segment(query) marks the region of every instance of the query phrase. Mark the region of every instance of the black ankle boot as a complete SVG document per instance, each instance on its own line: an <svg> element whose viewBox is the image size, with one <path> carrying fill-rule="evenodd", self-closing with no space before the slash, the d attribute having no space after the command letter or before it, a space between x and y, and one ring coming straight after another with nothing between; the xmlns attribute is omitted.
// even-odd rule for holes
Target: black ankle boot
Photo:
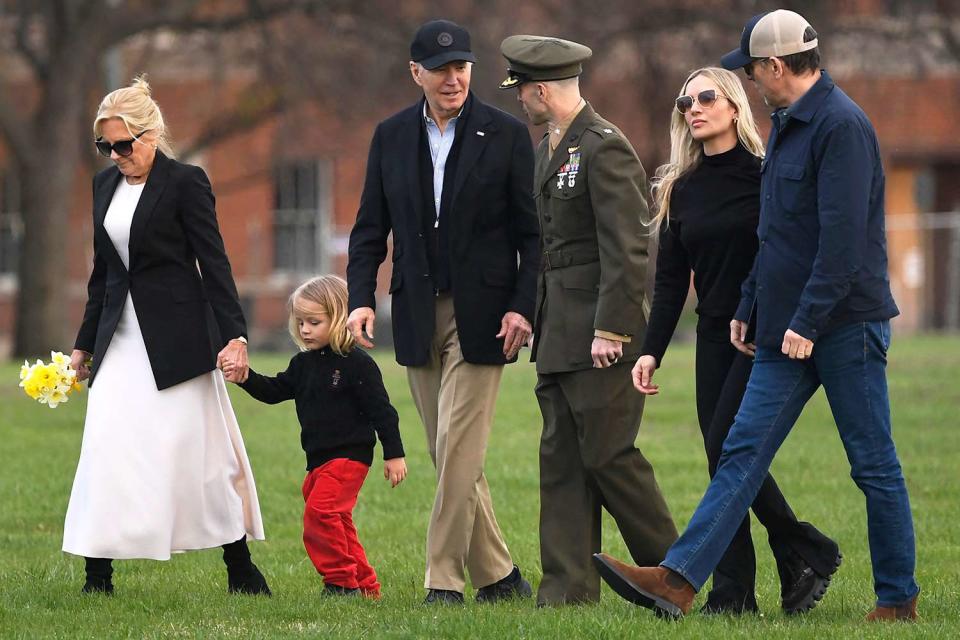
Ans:
<svg viewBox="0 0 960 640"><path fill-rule="evenodd" d="M113 594L114 588L112 581L112 559L106 558L92 558L86 557L85 562L86 580L82 590L83 593L103 593L108 595Z"/></svg>
<svg viewBox="0 0 960 640"><path fill-rule="evenodd" d="M227 568L229 593L273 595L263 575L251 560L250 553L246 543L246 538L244 537L234 542L223 545L223 559Z"/></svg>

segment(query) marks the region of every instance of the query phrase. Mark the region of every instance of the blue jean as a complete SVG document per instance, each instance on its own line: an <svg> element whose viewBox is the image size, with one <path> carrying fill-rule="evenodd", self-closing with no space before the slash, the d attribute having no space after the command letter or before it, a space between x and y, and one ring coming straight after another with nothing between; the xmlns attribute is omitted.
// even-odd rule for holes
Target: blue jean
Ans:
<svg viewBox="0 0 960 640"><path fill-rule="evenodd" d="M878 606L895 606L911 600L920 590L915 580L915 538L907 490L892 437L885 369L891 331L888 321L861 322L834 330L816 340L811 360L791 360L777 348L759 347L744 398L724 445L717 471L684 533L668 552L662 565L678 572L699 591L717 565L760 488L775 455L799 417L804 406L819 386L823 386L851 467L851 476L865 496L874 584Z"/></svg>

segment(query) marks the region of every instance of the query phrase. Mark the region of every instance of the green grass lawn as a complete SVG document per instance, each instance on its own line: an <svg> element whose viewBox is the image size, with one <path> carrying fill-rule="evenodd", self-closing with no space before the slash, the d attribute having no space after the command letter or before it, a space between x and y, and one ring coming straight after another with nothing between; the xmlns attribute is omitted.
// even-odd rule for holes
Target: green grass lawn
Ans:
<svg viewBox="0 0 960 640"><path fill-rule="evenodd" d="M960 340L956 336L895 339L889 372L896 438L910 489L917 530L922 625L867 626L860 620L874 604L862 496L851 480L845 456L822 393L809 406L774 464L774 473L797 514L838 539L846 559L823 603L808 616L787 619L779 611L779 584L763 531L755 524L761 617L709 618L693 615L678 623L667 623L621 600L605 588L600 605L538 611L531 602L440 609L421 606L425 533L433 494L433 471L402 369L384 352L378 358L400 417L410 475L398 489L390 490L377 461L361 494L355 517L360 537L385 589L381 602L319 598L322 583L305 554L301 541L303 455L299 448L293 404L269 407L255 402L237 388L232 393L256 477L268 540L250 545L275 594L272 599L228 596L219 551L181 554L169 562L125 561L116 563L115 597L82 596L83 560L61 553L62 525L80 446L85 400L82 395L54 411L30 401L17 388L17 365L0 365L0 457L0 637L282 637L607 638L630 637L723 638L958 637L960 618L960 499ZM533 391L535 372L529 363L506 368L486 464L497 516L516 562L535 585L539 581L538 470L539 413ZM680 527L687 522L707 482L706 465L695 417L692 347L676 346L659 375L661 394L648 402L638 444L656 468L659 481ZM622 558L628 554L611 519L604 522L604 550ZM288 356L263 356L252 359L259 370L271 372L285 365Z"/></svg>

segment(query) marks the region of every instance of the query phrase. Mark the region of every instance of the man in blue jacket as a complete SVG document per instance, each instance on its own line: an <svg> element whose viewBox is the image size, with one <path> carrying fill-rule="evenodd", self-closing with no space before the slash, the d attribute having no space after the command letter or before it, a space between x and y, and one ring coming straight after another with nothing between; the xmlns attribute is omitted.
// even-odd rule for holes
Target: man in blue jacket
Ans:
<svg viewBox="0 0 960 640"><path fill-rule="evenodd" d="M689 611L695 596L720 559L741 519L745 516L776 453L816 389L823 385L851 466L851 475L866 497L869 542L877 603L867 620L916 619L915 540L908 495L892 436L885 368L890 339L889 320L899 313L889 288L884 221L884 176L875 132L865 113L820 68L817 33L795 12L780 10L754 17L746 25L739 48L723 57L722 65L729 69L742 68L775 113L762 174L759 249L751 274L742 286L742 301L731 325L731 341L743 352L755 355L755 363L742 405L724 446L718 470L688 526L659 567L636 568L603 555L594 556L603 576L620 595L636 603L677 617ZM747 343L747 326L756 317L756 343ZM820 576L821 586L814 598L822 597L831 576Z"/></svg>

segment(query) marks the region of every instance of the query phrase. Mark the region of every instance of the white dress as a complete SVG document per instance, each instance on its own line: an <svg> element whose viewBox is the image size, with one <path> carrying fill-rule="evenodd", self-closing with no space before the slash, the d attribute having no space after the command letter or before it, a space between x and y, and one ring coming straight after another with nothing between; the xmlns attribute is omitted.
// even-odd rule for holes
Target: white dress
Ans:
<svg viewBox="0 0 960 640"><path fill-rule="evenodd" d="M263 528L253 475L221 372L217 369L161 391L157 389L132 300L128 293L120 321L89 392L81 453L65 520L63 550L80 556L121 559L140 558L166 560L175 552L216 547L245 537L264 539ZM103 223L125 266L129 267L128 243L133 213L145 185L129 185L121 178Z"/></svg>

